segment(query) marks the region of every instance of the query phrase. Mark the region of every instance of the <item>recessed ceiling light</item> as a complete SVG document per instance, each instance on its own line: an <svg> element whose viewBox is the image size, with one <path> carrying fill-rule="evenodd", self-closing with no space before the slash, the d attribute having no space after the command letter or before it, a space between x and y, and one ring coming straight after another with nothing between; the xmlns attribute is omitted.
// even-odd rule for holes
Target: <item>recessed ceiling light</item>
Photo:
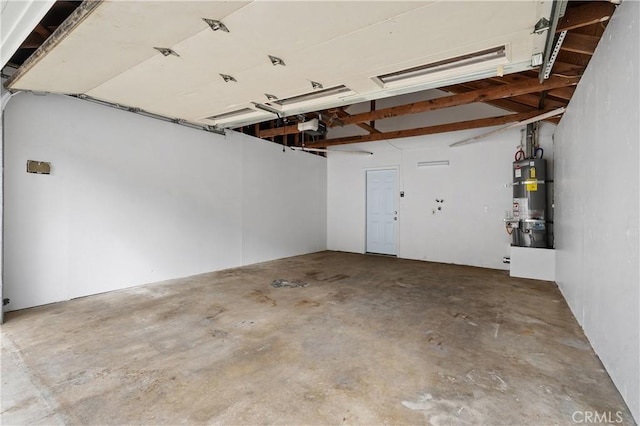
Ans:
<svg viewBox="0 0 640 426"><path fill-rule="evenodd" d="M220 30L225 32L229 32L229 29L220 21L206 18L202 18L205 23L214 31L216 31Z"/></svg>

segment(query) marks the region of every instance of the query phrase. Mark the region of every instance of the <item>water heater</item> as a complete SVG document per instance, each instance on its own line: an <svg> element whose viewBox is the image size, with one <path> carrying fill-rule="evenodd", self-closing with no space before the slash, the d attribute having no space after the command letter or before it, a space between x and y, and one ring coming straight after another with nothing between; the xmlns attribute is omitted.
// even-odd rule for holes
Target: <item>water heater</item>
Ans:
<svg viewBox="0 0 640 426"><path fill-rule="evenodd" d="M512 245L523 247L548 248L546 219L547 207L546 172L546 159L525 159L513 162L513 222Z"/></svg>

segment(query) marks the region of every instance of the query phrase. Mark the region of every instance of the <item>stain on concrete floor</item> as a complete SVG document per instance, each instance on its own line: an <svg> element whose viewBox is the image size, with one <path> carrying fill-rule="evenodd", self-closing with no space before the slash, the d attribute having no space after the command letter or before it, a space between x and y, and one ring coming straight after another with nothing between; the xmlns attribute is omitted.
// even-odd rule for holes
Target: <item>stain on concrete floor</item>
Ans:
<svg viewBox="0 0 640 426"><path fill-rule="evenodd" d="M573 424L572 415L577 412L608 413L625 424L634 424L630 414L554 284L510 278L506 272L476 268L333 252L322 252L73 300L7 314L2 330L2 424L394 424L468 425ZM282 276L308 283L309 287L273 288L269 283Z"/></svg>

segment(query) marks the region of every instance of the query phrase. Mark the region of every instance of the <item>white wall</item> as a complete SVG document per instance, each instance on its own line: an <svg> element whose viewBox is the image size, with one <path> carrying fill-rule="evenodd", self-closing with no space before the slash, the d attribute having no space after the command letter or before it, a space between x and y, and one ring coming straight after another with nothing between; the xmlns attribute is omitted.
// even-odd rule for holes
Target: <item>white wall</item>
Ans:
<svg viewBox="0 0 640 426"><path fill-rule="evenodd" d="M640 177L638 170L640 130L639 96L640 2L624 0L614 14L556 132L556 239L557 255L556 280L568 303L636 419L640 422L640 351L639 190Z"/></svg>
<svg viewBox="0 0 640 426"><path fill-rule="evenodd" d="M37 96L24 93L12 99L5 112L5 297L11 297L11 310L152 282L326 249L326 159L306 153L289 151L283 154L279 146L234 132L222 136L191 129L71 98L53 95ZM27 174L25 168L28 159L52 162L52 175Z"/></svg>
<svg viewBox="0 0 640 426"><path fill-rule="evenodd" d="M513 157L520 140L520 130L510 130L462 147L448 148L449 144L493 129L489 128L361 144L344 145L338 149L373 151L373 156L330 153L328 159L328 248L334 250L363 253L365 249L365 173L367 169L399 167L400 190L405 192L405 198L399 198L399 257L413 259L478 266L499 269L509 269L501 260L510 254L510 240L502 221L506 211L512 209L512 188L505 186L510 183ZM382 131L396 126L406 128L505 114L502 110L485 105L469 105L442 111L403 117L396 122L392 119L378 121L375 126ZM556 127L548 124L542 127L541 139L547 160L552 161L551 133ZM449 160L451 165L426 168L417 168L417 161ZM418 96L434 97L429 93L409 96L393 101L404 103L416 101ZM332 132L332 138L352 131L346 127L339 132ZM440 205L434 199L444 199L441 211L432 212ZM378 101L378 108L391 106Z"/></svg>

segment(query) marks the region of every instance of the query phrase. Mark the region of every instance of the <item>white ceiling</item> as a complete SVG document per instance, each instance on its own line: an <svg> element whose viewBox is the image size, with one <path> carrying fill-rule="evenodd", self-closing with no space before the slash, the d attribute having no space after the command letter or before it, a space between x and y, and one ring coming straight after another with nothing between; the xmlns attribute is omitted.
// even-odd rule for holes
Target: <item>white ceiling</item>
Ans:
<svg viewBox="0 0 640 426"><path fill-rule="evenodd" d="M551 1L336 1L250 1L246 2L198 1L106 1L99 6L52 49L11 83L11 89L85 95L171 117L208 125L233 126L273 119L274 114L256 109L254 103L267 103L266 92L281 99L313 92L311 81L319 82L326 88L345 84L351 92L292 106L282 112L287 115L416 91L477 78L529 69L532 55L543 51L546 33L534 34L532 29L539 19L550 15ZM375 81L373 77L502 45L507 46L507 57L500 70L496 64L385 86ZM254 112L232 121L206 119L211 116L248 107ZM230 32L212 31L202 18L221 20ZM164 56L153 47L171 48L180 56ZM281 58L287 66L271 65L268 54ZM219 74L231 74L238 82L224 82Z"/></svg>

